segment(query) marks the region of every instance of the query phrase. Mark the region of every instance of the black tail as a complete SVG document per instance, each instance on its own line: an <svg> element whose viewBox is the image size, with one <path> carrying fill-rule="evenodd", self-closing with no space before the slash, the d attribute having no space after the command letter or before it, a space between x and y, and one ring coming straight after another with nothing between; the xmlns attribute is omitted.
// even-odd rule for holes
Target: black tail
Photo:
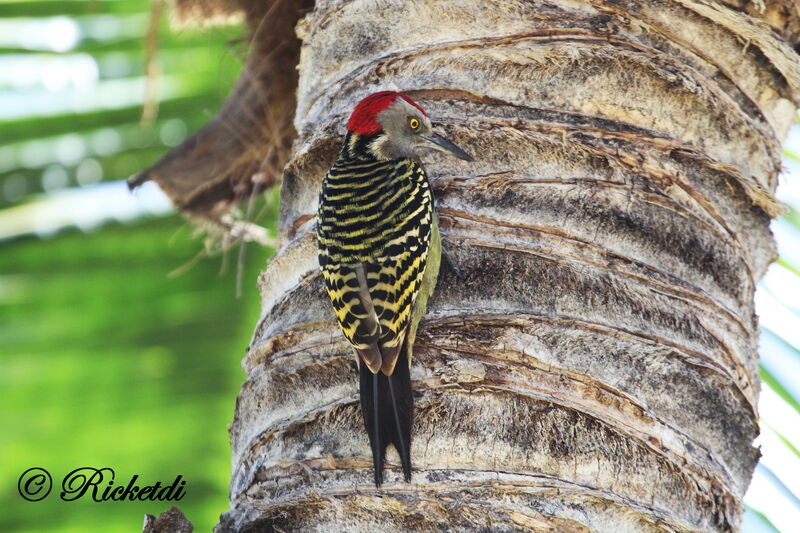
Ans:
<svg viewBox="0 0 800 533"><path fill-rule="evenodd" d="M395 369L391 376L387 376L380 371L375 375L362 363L360 367L360 392L362 411L366 430L368 434L373 456L375 486L380 486L383 480L383 469L386 447L390 444L394 445L400 456L405 479L410 482L411 472L410 451L413 414L413 400L408 361L405 353L406 349L401 349Z"/></svg>

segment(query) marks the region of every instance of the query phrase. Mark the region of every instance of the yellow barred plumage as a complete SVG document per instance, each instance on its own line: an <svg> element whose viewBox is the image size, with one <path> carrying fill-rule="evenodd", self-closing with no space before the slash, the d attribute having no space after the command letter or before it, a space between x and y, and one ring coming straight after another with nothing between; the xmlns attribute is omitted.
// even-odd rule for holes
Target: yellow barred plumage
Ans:
<svg viewBox="0 0 800 533"><path fill-rule="evenodd" d="M381 367L386 374L391 374L400 349L405 341L414 305L426 266L433 220L433 199L425 172L417 162L408 159L388 160L370 160L342 158L332 167L324 179L318 212L319 257L326 288L342 331L364 361L374 373ZM366 288L359 284L358 267L363 267Z"/></svg>
<svg viewBox="0 0 800 533"><path fill-rule="evenodd" d="M357 104L347 123L347 130L340 155L323 180L317 219L320 264L327 292L341 330L357 352L361 409L372 452L376 487L382 484L386 448L392 444L399 453L404 479L411 481L411 452L414 403L410 370L416 333L436 284L442 251L430 184L424 171L416 159L423 149L441 150L469 162L472 158L449 140L433 132L430 121L422 108L405 95L390 91L381 91L368 96Z"/></svg>

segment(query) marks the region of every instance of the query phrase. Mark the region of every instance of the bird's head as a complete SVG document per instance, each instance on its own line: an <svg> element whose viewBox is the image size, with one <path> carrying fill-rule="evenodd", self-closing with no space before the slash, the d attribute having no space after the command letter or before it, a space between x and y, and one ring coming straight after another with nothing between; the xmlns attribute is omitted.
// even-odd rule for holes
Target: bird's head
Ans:
<svg viewBox="0 0 800 533"><path fill-rule="evenodd" d="M463 160L472 161L472 157L447 139L433 132L431 122L424 110L410 98L400 93L391 91L382 91L366 97L357 104L347 123L348 134L344 148L345 152L353 156L364 155L381 159L418 158L426 148L448 153Z"/></svg>

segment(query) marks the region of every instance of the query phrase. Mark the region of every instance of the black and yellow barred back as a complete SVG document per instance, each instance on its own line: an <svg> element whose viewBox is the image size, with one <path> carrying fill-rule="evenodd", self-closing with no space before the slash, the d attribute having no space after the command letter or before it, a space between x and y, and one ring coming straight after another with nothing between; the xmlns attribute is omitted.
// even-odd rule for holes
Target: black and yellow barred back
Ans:
<svg viewBox="0 0 800 533"><path fill-rule="evenodd" d="M323 182L318 211L319 258L327 292L332 302L340 327L363 361L374 373L380 368L386 376L391 374L405 340L414 305L425 269L434 221L432 193L424 170L416 161L409 159L382 160L368 157L350 157L345 151L329 171Z"/></svg>
<svg viewBox="0 0 800 533"><path fill-rule="evenodd" d="M425 172L416 159L426 150L437 150L467 161L473 160L467 153L444 137L433 132L431 122L424 110L406 95L391 91L380 91L367 96L356 105L347 122L347 131L340 156L323 180L317 219L320 264L326 288L341 330L356 350L360 377L360 400L364 422L371 446L376 486L381 486L386 449L393 444L399 455L405 480L410 481L413 414L413 395L410 371L416 332L436 285L443 250L433 204L432 191Z"/></svg>

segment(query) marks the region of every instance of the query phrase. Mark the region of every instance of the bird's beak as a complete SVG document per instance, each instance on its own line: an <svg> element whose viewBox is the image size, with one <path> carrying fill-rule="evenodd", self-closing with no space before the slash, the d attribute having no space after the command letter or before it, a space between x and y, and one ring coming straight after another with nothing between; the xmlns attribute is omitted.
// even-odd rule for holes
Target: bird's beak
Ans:
<svg viewBox="0 0 800 533"><path fill-rule="evenodd" d="M429 143L428 147L432 148L439 151L451 154L460 159L468 161L473 161L472 157L459 147L447 139L435 133L431 133L430 135L422 137Z"/></svg>

